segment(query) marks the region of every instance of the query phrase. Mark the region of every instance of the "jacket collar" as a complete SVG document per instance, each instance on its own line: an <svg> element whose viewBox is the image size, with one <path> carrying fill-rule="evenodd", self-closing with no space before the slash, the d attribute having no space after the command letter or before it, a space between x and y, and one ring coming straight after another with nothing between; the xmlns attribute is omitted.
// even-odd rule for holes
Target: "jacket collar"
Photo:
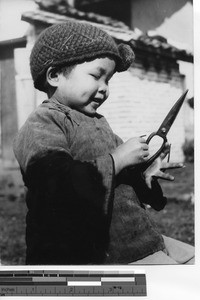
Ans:
<svg viewBox="0 0 200 300"><path fill-rule="evenodd" d="M67 106L61 103L56 99L53 97L51 97L51 98L44 101L43 104L50 104L52 109L54 109L58 110L62 112L68 116L75 121L78 125L83 121L92 120L92 119L95 120L96 118L99 119L102 117L101 115L97 114L93 117L88 116L82 113Z"/></svg>

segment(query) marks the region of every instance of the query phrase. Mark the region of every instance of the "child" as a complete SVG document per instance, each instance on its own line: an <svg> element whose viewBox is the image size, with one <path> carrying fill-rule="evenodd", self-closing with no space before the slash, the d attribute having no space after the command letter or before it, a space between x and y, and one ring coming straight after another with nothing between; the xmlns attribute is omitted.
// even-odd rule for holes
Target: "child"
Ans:
<svg viewBox="0 0 200 300"><path fill-rule="evenodd" d="M167 179L173 180L172 176L161 172L162 161L168 152L167 147L158 159L142 175L140 171L140 165L148 160L149 155L148 146L142 137L132 138L124 143L119 137L114 134L103 116L97 113L98 108L108 97L108 83L114 73L127 70L133 61L134 57L133 51L130 46L122 44L117 45L113 39L103 31L87 23L69 22L51 26L42 33L34 45L30 59L30 66L35 88L47 93L48 97L29 117L16 138L14 144L14 152L19 163L25 184L28 190L26 198L28 210L26 236L27 249L26 264L56 265L63 264L113 264L130 263L161 252L165 255L166 249L163 237L158 231L154 223L149 217L145 209L144 203L148 204L157 210L162 209L167 203L155 176ZM181 167L178 163L173 167Z"/></svg>

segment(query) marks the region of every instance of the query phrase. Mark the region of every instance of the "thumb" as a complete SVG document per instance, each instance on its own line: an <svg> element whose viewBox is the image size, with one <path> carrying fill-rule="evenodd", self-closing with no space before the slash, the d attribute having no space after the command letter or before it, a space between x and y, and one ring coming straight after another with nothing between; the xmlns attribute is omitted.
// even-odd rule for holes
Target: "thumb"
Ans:
<svg viewBox="0 0 200 300"><path fill-rule="evenodd" d="M145 181L149 189L153 188L152 187L151 183L152 181L152 177L151 176L147 176L145 179Z"/></svg>

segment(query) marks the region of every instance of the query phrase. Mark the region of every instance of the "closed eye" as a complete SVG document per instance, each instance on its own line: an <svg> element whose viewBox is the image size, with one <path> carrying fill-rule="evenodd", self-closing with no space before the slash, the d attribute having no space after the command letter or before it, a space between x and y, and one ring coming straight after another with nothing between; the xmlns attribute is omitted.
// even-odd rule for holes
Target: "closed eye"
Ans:
<svg viewBox="0 0 200 300"><path fill-rule="evenodd" d="M91 76L95 78L95 80L100 80L102 76L102 74L90 73ZM105 83L108 85L111 78L112 78L113 74L109 75L105 80Z"/></svg>
<svg viewBox="0 0 200 300"><path fill-rule="evenodd" d="M97 80L101 78L101 75L99 74L90 73L92 74L89 74Z"/></svg>

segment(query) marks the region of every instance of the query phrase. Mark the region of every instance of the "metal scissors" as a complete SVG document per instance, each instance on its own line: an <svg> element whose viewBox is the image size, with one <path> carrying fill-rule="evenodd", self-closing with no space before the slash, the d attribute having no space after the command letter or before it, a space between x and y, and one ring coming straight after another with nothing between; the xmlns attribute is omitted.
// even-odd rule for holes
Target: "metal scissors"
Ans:
<svg viewBox="0 0 200 300"><path fill-rule="evenodd" d="M176 102L167 115L160 126L156 132L151 133L148 137L146 141L147 144L149 144L153 137L158 136L161 138L162 138L163 142L161 146L157 152L153 155L152 155L148 161L144 163L144 170L146 170L152 163L161 153L167 141L167 135L178 114L187 94L188 90L186 90Z"/></svg>

